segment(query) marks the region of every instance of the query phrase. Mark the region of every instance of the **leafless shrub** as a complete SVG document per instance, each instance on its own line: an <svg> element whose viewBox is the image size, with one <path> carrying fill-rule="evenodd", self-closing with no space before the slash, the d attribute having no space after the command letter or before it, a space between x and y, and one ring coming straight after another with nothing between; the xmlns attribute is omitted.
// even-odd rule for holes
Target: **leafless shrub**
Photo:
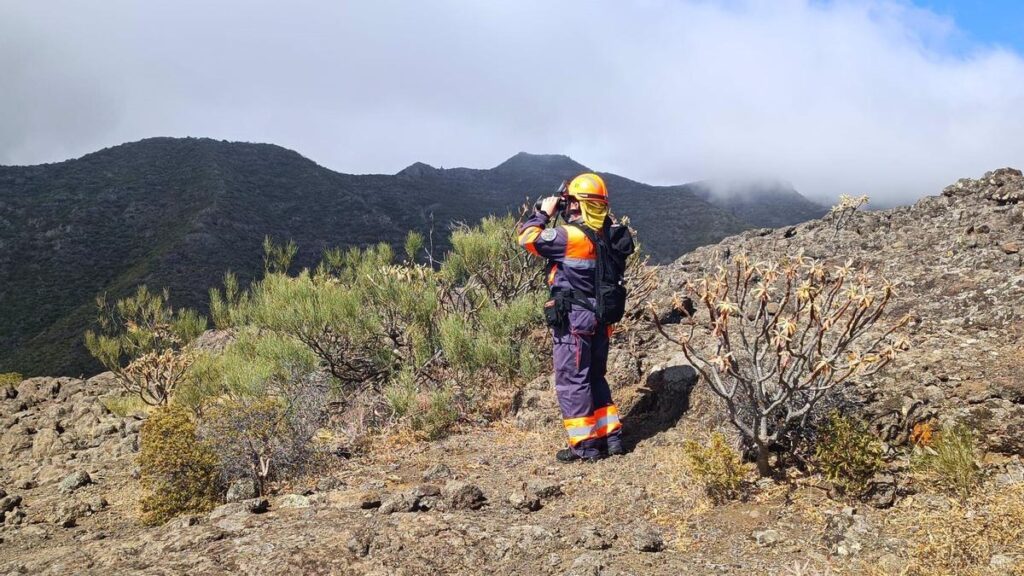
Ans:
<svg viewBox="0 0 1024 576"><path fill-rule="evenodd" d="M837 237L839 232L850 216L862 206L869 202L869 198L865 195L854 197L845 194L841 194L838 203L832 207L827 217L832 221L834 229L833 240Z"/></svg>
<svg viewBox="0 0 1024 576"><path fill-rule="evenodd" d="M265 493L269 482L278 479L292 477L306 469L313 460L315 453L314 437L326 419L327 383L321 375L314 373L271 384L261 395L231 394L210 404L205 410L200 421L202 438L218 456L221 471L226 480L248 477L255 480L260 493Z"/></svg>
<svg viewBox="0 0 1024 576"><path fill-rule="evenodd" d="M894 294L893 284L873 278L867 271L854 271L851 262L828 271L824 264L799 255L781 261L752 263L746 255L735 256L731 264L686 285L686 290L703 310L692 316L674 335L667 332L654 313L656 328L663 336L681 346L686 358L725 404L731 421L754 450L760 475L769 475L769 453L806 430L819 405L835 387L854 378L868 378L886 366L901 351L908 347L906 339L894 336L909 320L908 316L892 322L884 314ZM697 336L706 336L710 341L706 345L698 342Z"/></svg>

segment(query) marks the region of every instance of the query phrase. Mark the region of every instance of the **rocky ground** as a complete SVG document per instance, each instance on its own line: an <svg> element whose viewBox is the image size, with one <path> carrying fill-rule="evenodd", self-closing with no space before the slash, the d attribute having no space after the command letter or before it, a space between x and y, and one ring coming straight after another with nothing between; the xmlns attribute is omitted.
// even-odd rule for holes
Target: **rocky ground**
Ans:
<svg viewBox="0 0 1024 576"><path fill-rule="evenodd" d="M850 260L897 284L893 315L910 314L914 317L909 332L912 348L892 369L860 387L857 392L883 434L898 442L911 424L933 418L942 422L963 421L978 429L989 450L1010 454L1024 454L1024 336L1024 177L1019 170L1005 169L989 173L977 180L964 179L946 188L942 195L927 197L910 206L877 212L857 211L837 228L835 218L827 217L787 228L754 230L696 250L663 269L662 285L655 299L662 317L671 317L671 295L683 292L683 282L706 273L739 253L748 253L755 262L800 253L836 266Z"/></svg>
<svg viewBox="0 0 1024 576"><path fill-rule="evenodd" d="M741 500L713 506L684 463L681 446L686 438L703 438L724 424L716 402L695 380L678 351L642 331L632 335L642 358L616 353L616 390L628 432L629 454L593 464L555 465L551 454L563 444L554 397L546 378L525 389L518 413L489 427L469 427L439 442L421 442L399 433L379 437L365 454L333 461L330 468L262 499L237 484L227 503L208 514L181 517L156 528L139 524L134 460L143 413L115 416L104 404L117 387L107 374L90 379L35 378L0 393L0 574L196 573L425 575L430 574L867 574L936 573L1010 574L1024 570L1024 380L1020 322L1024 314L1024 270L1019 246L1024 243L1024 177L1004 171L977 181L964 181L911 207L857 215L837 233L828 219L779 230L753 231L695 252L663 270L663 284L654 301L658 313L671 316L668 302L684 281L731 254L777 255L801 248L819 258L853 258L901 281L901 310L914 314L913 351L877 380L865 384L864 406L883 430L897 431L922 418L967 420L980 430L988 452L983 493L965 504L940 494L908 475L889 501L857 502L831 499L821 479L811 475L749 484ZM889 440L897 448L901 439L894 431Z"/></svg>

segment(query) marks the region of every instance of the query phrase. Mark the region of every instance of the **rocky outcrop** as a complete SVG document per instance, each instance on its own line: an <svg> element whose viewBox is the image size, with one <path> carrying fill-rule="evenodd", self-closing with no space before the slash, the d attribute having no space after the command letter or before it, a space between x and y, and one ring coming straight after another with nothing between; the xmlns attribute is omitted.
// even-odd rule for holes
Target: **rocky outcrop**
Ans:
<svg viewBox="0 0 1024 576"><path fill-rule="evenodd" d="M890 370L851 391L851 401L861 404L886 439L895 444L905 440L909 427L920 420L965 421L976 428L987 449L1024 455L1024 389L1019 376L1024 368L1021 327L1024 323L1024 260L1017 247L1024 245L1024 178L1019 170L1001 168L978 179L964 179L946 188L942 195L923 198L914 205L881 211L858 211L837 229L835 220L829 217L782 229L752 230L690 253L664 269L656 307L663 318L672 315L671 296L680 291L685 280L695 278L743 252L755 261L799 253L837 266L851 260L855 266L864 266L898 284L893 315L912 314L910 333L912 348ZM671 356L673 349L651 350L651 361Z"/></svg>
<svg viewBox="0 0 1024 576"><path fill-rule="evenodd" d="M976 180L967 178L961 179L943 191L943 196L966 197L976 196L1002 204L1024 202L1024 174L1019 170L1011 168L1004 168L987 173L981 178Z"/></svg>

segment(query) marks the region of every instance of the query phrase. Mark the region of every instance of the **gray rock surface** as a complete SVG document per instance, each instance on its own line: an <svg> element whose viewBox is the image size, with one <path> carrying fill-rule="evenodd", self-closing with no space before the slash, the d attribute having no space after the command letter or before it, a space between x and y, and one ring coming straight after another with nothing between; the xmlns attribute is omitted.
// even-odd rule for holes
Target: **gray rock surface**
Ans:
<svg viewBox="0 0 1024 576"><path fill-rule="evenodd" d="M483 506L487 499L480 488L474 484L458 481L451 481L446 484L442 491L442 498L448 510L458 510L477 509Z"/></svg>
<svg viewBox="0 0 1024 576"><path fill-rule="evenodd" d="M250 478L242 478L232 482L226 494L225 501L229 503L245 500L257 497L257 489L255 481Z"/></svg>
<svg viewBox="0 0 1024 576"><path fill-rule="evenodd" d="M69 494L83 487L92 483L92 479L88 473L82 470L78 470L66 476L60 483L59 488L61 493Z"/></svg>
<svg viewBox="0 0 1024 576"><path fill-rule="evenodd" d="M307 508L311 506L311 501L309 497L301 494L287 494L277 499L275 504L276 508Z"/></svg>
<svg viewBox="0 0 1024 576"><path fill-rule="evenodd" d="M642 552L660 552L664 547L664 541L661 532L655 526L647 524L643 524L634 528L632 532L632 541L635 549Z"/></svg>

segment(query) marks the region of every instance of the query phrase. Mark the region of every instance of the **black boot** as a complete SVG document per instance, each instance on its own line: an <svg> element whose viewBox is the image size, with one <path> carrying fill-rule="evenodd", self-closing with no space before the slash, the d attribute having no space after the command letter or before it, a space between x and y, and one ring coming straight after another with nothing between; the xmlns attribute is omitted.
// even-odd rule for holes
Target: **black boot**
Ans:
<svg viewBox="0 0 1024 576"><path fill-rule="evenodd" d="M607 456L620 456L625 454L626 452L621 443L615 443L613 444L609 444L607 450Z"/></svg>
<svg viewBox="0 0 1024 576"><path fill-rule="evenodd" d="M599 457L583 457L577 454L571 448L565 448L557 452L555 456L557 461L563 463L569 463L577 461L592 462L598 461Z"/></svg>

